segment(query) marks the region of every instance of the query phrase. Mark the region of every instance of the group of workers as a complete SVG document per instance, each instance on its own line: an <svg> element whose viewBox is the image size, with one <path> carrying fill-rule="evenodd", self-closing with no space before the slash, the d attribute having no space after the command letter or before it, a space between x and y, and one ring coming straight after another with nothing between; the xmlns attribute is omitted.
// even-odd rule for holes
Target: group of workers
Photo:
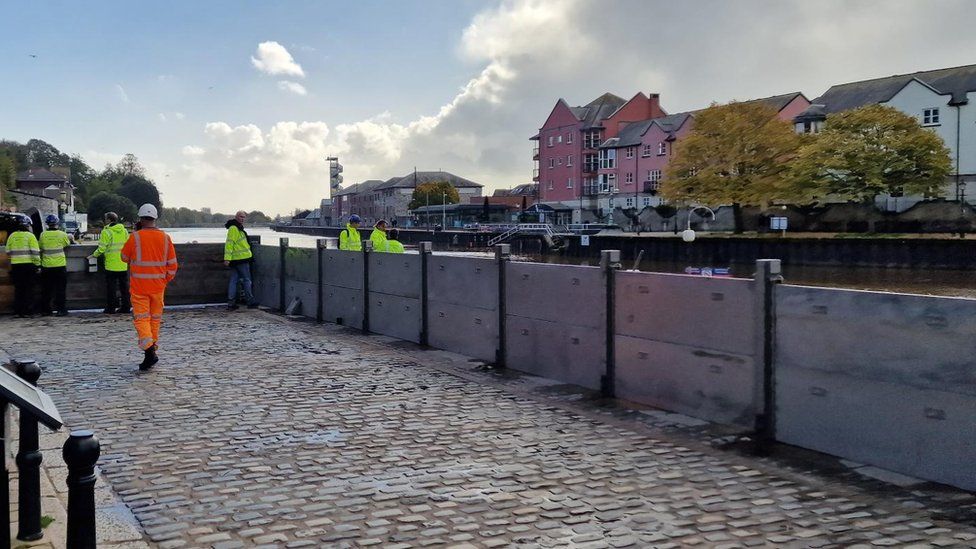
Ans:
<svg viewBox="0 0 976 549"><path fill-rule="evenodd" d="M178 264L175 248L170 236L156 227L158 212L153 204L143 204L138 211L139 219L131 235L114 212L106 212L98 247L87 259L103 257L106 285L106 302L103 313L110 314L131 312L139 346L145 355L139 370L148 370L158 362L158 345L166 286L176 275ZM39 274L42 285L40 312L44 315L68 315L66 304L67 264L65 249L76 242L59 227L59 219L52 215L45 219L47 227L37 239L34 235L30 218L23 216L20 227L8 236L5 248L11 263L11 276L15 292L14 313L22 319L32 314L33 288ZM224 264L229 270L228 309L235 310L241 293L248 307L257 307L253 292L250 266L253 256L245 227L246 212L240 211L225 226L227 230L224 251ZM374 226L369 238L374 252L403 253L405 248L398 240L398 229L388 227L386 220L380 220ZM363 246L358 229L362 222L358 215L352 215L340 236L340 250L361 251Z"/></svg>
<svg viewBox="0 0 976 549"><path fill-rule="evenodd" d="M404 253L404 246L398 241L399 233L398 229L389 227L386 220L382 219L375 223L369 239L372 243L372 250L376 252L397 253ZM353 214L349 219L345 229L340 232L339 239L339 249L349 251L362 251L362 241L358 231L362 221L359 215Z"/></svg>
<svg viewBox="0 0 976 549"><path fill-rule="evenodd" d="M132 313L139 346L145 355L139 369L146 370L158 362L157 351L166 285L175 277L178 267L174 244L168 234L155 227L159 212L153 204L143 204L138 211L139 221L131 235L119 221L118 214L106 212L98 247L89 258L103 256L106 276L106 306L103 313ZM75 242L59 226L59 218L50 214L45 220L47 227L37 239L33 233L31 219L25 216L21 218L21 226L8 235L5 250L10 260L15 295L14 312L20 319L32 314L35 281L39 274L42 285L40 314L63 316L68 314L66 306L67 260L65 249Z"/></svg>

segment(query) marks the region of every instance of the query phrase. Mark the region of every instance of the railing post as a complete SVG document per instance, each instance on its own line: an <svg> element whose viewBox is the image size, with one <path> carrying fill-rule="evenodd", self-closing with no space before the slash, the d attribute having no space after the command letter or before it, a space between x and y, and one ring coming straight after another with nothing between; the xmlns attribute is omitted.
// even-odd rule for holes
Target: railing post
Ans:
<svg viewBox="0 0 976 549"><path fill-rule="evenodd" d="M42 538L40 484L40 467L42 460L42 455L39 449L38 422L35 417L21 409L20 415L19 448L16 459L19 474L18 487L18 527L17 540L34 541ZM14 360L17 375L35 387L42 371L34 360Z"/></svg>
<svg viewBox="0 0 976 549"><path fill-rule="evenodd" d="M495 366L501 368L506 367L507 351L506 318L506 280L507 266L511 257L511 244L497 244L495 247L495 257L498 270L498 348L496 352Z"/></svg>
<svg viewBox="0 0 976 549"><path fill-rule="evenodd" d="M81 430L71 432L63 447L62 454L68 469L67 482L68 491L67 528L67 549L96 549L96 534L94 488L96 480L94 468L100 454L100 446L98 441L90 430Z"/></svg>
<svg viewBox="0 0 976 549"><path fill-rule="evenodd" d="M369 259L373 249L373 242L369 240L362 241L363 259L363 308L362 333L369 333L369 271Z"/></svg>
<svg viewBox="0 0 976 549"><path fill-rule="evenodd" d="M10 506L9 497L9 474L6 464L6 423L8 407L8 403L6 399L0 398L0 459L0 467L2 467L2 471L0 471L0 509L9 515ZM10 524L8 519L4 517L4 520L0 520L0 548L9 549L11 536L10 533Z"/></svg>
<svg viewBox="0 0 976 549"><path fill-rule="evenodd" d="M281 313L284 313L287 307L286 301L286 257L289 246L289 238L280 238L280 263L279 286L279 309Z"/></svg>
<svg viewBox="0 0 976 549"><path fill-rule="evenodd" d="M327 247L328 242L325 238L316 239L317 257L317 299L316 318L317 322L322 322L324 317L323 293L324 273L323 261L324 257L324 251Z"/></svg>
<svg viewBox="0 0 976 549"><path fill-rule="evenodd" d="M419 248L421 259L421 322L420 345L425 346L429 345L429 260L432 253L432 242L428 241L423 241L419 243Z"/></svg>
<svg viewBox="0 0 976 549"><path fill-rule="evenodd" d="M754 406L757 412L755 423L756 454L767 454L771 442L776 439L776 417L775 408L776 384L774 364L775 340L775 286L783 281L780 259L761 259L756 261L756 271L754 277L756 293L756 360L754 390Z"/></svg>
<svg viewBox="0 0 976 549"><path fill-rule="evenodd" d="M620 267L620 250L601 250L600 267L604 274L605 289L605 373L601 379L601 391L604 397L609 398L615 397L615 273Z"/></svg>

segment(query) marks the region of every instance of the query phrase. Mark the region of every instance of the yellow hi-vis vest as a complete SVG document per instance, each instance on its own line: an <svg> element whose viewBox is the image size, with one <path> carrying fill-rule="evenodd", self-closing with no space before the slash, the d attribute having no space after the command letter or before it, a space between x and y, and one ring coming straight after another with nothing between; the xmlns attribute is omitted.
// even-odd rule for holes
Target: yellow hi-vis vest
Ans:
<svg viewBox="0 0 976 549"><path fill-rule="evenodd" d="M46 230L41 233L39 241L41 264L42 268L66 267L66 261L65 248L72 243L66 232L59 230Z"/></svg>
<svg viewBox="0 0 976 549"><path fill-rule="evenodd" d="M6 244L6 252L9 256L11 265L26 264L33 264L37 266L41 265L40 252L38 242L33 233L23 230L18 230L9 235Z"/></svg>
<svg viewBox="0 0 976 549"><path fill-rule="evenodd" d="M388 252L388 247L386 233L380 229L374 228L370 235L370 239L373 243L373 251L380 252Z"/></svg>
<svg viewBox="0 0 976 549"><path fill-rule="evenodd" d="M228 230L225 244L224 255L224 261L246 260L252 257L252 251L245 232L240 230L236 225L231 225Z"/></svg>
<svg viewBox="0 0 976 549"><path fill-rule="evenodd" d="M339 233L339 250L356 251L361 251L362 247L361 238L357 229L348 224L347 224L345 229Z"/></svg>
<svg viewBox="0 0 976 549"><path fill-rule="evenodd" d="M117 272L124 272L128 270L128 266L121 258L121 251L129 236L128 232L121 223L115 223L104 227L100 235L99 244L96 250L92 255L96 257L103 255L105 256L104 265L106 271Z"/></svg>

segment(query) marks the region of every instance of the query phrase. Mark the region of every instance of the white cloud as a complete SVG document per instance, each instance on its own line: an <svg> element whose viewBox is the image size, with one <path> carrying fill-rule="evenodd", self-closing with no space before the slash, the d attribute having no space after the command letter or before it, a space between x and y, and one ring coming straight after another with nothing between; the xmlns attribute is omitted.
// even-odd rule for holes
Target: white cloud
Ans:
<svg viewBox="0 0 976 549"><path fill-rule="evenodd" d="M125 89L122 85L117 83L115 86L116 93L118 97L121 101L125 103L131 102Z"/></svg>
<svg viewBox="0 0 976 549"><path fill-rule="evenodd" d="M167 117L165 113L158 113L157 117L161 122L165 122L167 121Z"/></svg>
<svg viewBox="0 0 976 549"><path fill-rule="evenodd" d="M181 112L175 112L174 115L177 120L183 120L185 119L185 115Z"/></svg>
<svg viewBox="0 0 976 549"><path fill-rule="evenodd" d="M251 57L251 61L255 68L262 72L272 75L282 75L298 77L304 77L305 75L301 66L295 62L293 58L286 48L277 42L273 41L259 43L256 53L256 57Z"/></svg>
<svg viewBox="0 0 976 549"><path fill-rule="evenodd" d="M305 87L301 84L296 82L288 81L278 81L278 85L279 89L293 93L297 95L303 96L307 95L307 91Z"/></svg>

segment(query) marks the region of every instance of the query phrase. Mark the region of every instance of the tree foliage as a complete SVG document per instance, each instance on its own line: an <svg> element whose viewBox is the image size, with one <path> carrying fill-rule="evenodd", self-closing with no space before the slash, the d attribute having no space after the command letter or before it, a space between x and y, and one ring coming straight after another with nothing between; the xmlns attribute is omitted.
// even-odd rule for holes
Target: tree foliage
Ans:
<svg viewBox="0 0 976 549"><path fill-rule="evenodd" d="M122 220L135 222L137 214L137 206L129 199L119 195L106 192L100 192L89 199L88 212L89 220L94 223L100 222L106 212L115 212Z"/></svg>
<svg viewBox="0 0 976 549"><path fill-rule="evenodd" d="M419 184L413 192L411 201L408 206L408 209L412 210L422 206L430 205L455 204L460 201L460 196L456 188L447 181L436 181Z"/></svg>
<svg viewBox="0 0 976 549"><path fill-rule="evenodd" d="M141 176L135 175L127 175L122 178L116 192L119 195L127 198L138 206L148 203L153 204L157 209L157 211L161 211L162 205L158 190L153 183Z"/></svg>
<svg viewBox="0 0 976 549"><path fill-rule="evenodd" d="M800 139L789 123L778 119L774 110L759 103L733 103L723 105L713 105L696 115L691 133L677 144L675 157L668 167L661 189L662 195L672 201L709 205L734 204L762 205L772 200L790 199L793 189L785 182L790 163L800 145Z"/></svg>
<svg viewBox="0 0 976 549"><path fill-rule="evenodd" d="M145 177L145 169L139 162L136 156L131 153L126 153L123 157L115 166L115 172L123 177L128 176L134 176Z"/></svg>
<svg viewBox="0 0 976 549"><path fill-rule="evenodd" d="M235 214L213 213L182 207L177 208L163 208L160 212L160 225L168 227L209 226L223 226L227 220L233 218ZM260 210L248 212L247 222L249 225L262 224L269 224L272 220Z"/></svg>
<svg viewBox="0 0 976 549"><path fill-rule="evenodd" d="M916 119L889 106L869 105L860 108L829 115L822 131L802 146L792 168L792 182L797 194L802 195L806 202L821 201L828 197L856 201L869 201L879 194L915 194L934 196L942 193L947 176L952 170L950 152L938 135L922 127Z"/></svg>

